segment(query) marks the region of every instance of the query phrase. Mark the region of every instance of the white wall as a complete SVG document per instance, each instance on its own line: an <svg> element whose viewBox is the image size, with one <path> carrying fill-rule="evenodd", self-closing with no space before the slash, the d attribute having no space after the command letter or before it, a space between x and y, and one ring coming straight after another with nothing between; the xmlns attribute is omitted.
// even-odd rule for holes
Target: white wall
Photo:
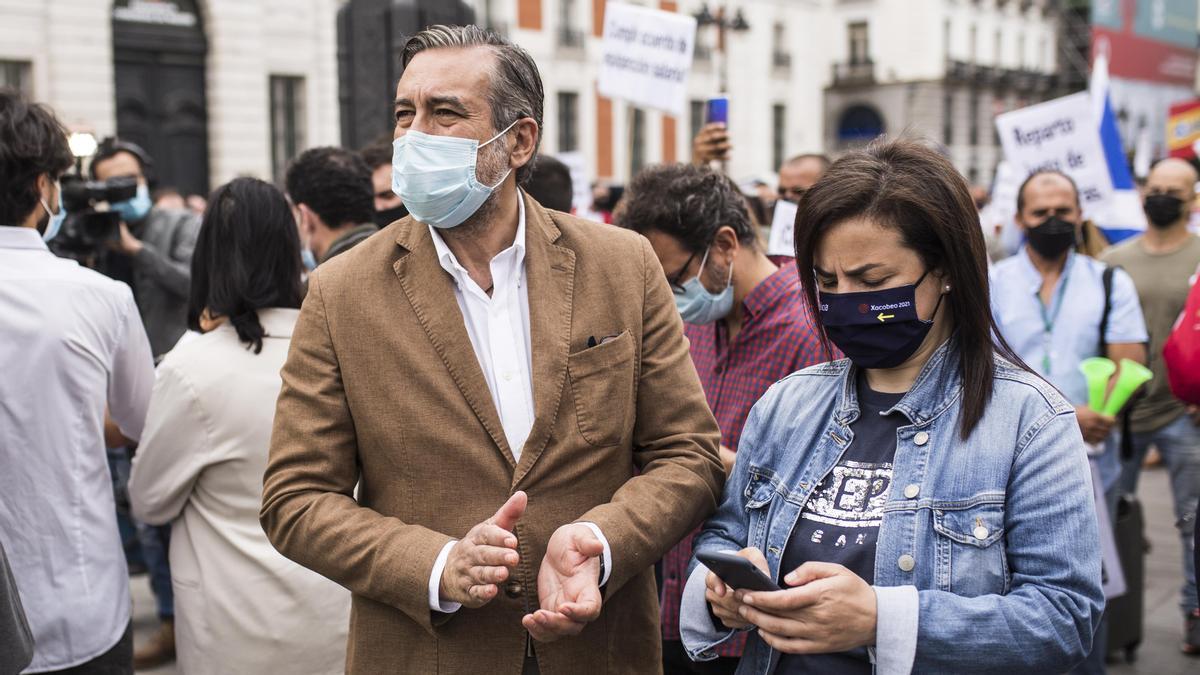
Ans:
<svg viewBox="0 0 1200 675"><path fill-rule="evenodd" d="M66 125L73 127L92 129L98 137L115 132L115 101L113 75L110 3L93 0L0 0L0 59L32 61L33 97L51 106Z"/></svg>
<svg viewBox="0 0 1200 675"><path fill-rule="evenodd" d="M336 59L336 10L342 0L199 0L209 46L207 69L208 122L211 182L214 187L240 174L271 178L268 76L275 74L305 76L306 88L308 146L339 143ZM116 132L110 0L0 0L0 58L32 61L34 98L52 106L66 125L92 130L99 138Z"/></svg>

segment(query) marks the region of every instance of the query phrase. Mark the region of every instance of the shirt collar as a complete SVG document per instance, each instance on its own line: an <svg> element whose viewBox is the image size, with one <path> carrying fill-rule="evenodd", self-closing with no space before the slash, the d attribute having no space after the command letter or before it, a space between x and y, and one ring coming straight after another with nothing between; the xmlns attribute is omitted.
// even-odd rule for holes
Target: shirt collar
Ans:
<svg viewBox="0 0 1200 675"><path fill-rule="evenodd" d="M0 248L48 251L48 248L41 235L36 229L19 226L0 226Z"/></svg>
<svg viewBox="0 0 1200 675"><path fill-rule="evenodd" d="M442 268L456 278L464 277L469 273L461 265L454 254L447 245L438 230L429 224L428 226L438 259ZM518 188L518 226L513 243L510 248L503 251L497 257L512 249L515 253L517 261L523 262L525 253L526 231L526 212L523 193Z"/></svg>
<svg viewBox="0 0 1200 675"><path fill-rule="evenodd" d="M1020 268L1026 277L1035 293L1040 291L1043 280L1041 272L1034 266L1028 252L1028 245L1026 244L1020 250L1018 254ZM1076 260L1076 253L1072 248L1068 253L1058 284L1063 284L1073 268Z"/></svg>
<svg viewBox="0 0 1200 675"><path fill-rule="evenodd" d="M755 316L774 306L780 301L786 298L787 294L795 287L798 277L795 266L785 264L781 266L773 273L754 287L742 303L748 316Z"/></svg>

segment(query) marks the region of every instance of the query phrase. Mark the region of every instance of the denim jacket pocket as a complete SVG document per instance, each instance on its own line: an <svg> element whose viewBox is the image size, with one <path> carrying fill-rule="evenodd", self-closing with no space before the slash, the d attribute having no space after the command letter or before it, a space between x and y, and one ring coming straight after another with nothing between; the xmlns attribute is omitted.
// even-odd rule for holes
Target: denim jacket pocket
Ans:
<svg viewBox="0 0 1200 675"><path fill-rule="evenodd" d="M747 547L757 547L765 551L767 526L770 521L770 515L771 505L777 493L775 484L776 478L774 472L752 465L749 469L749 479L743 494L745 506L748 516Z"/></svg>
<svg viewBox="0 0 1200 675"><path fill-rule="evenodd" d="M1004 506L1002 500L994 503L972 503L965 507L962 502L934 503L933 526L936 533L937 562L937 588L967 597L991 594L1007 594L1011 581L1008 568L1004 540Z"/></svg>

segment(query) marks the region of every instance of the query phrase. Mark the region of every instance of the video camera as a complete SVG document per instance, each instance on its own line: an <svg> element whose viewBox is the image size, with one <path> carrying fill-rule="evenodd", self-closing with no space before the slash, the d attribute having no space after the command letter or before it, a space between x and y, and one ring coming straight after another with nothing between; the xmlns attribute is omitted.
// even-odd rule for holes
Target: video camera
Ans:
<svg viewBox="0 0 1200 675"><path fill-rule="evenodd" d="M121 218L117 212L108 209L98 210L96 206L102 204L109 205L131 199L136 195L138 186L137 179L129 176L112 178L106 181L91 181L79 175L66 175L61 179L63 206L68 214L60 232L52 243L54 248L72 257L89 253L99 249L105 242L119 239L119 225Z"/></svg>

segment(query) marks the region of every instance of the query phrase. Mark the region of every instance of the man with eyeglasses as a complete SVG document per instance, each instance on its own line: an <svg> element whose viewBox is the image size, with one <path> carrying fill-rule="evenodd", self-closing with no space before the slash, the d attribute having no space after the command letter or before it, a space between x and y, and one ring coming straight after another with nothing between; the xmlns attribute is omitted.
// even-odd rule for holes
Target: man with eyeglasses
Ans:
<svg viewBox="0 0 1200 675"><path fill-rule="evenodd" d="M740 190L727 176L700 166L665 165L643 170L627 189L622 207L615 215L615 224L647 236L668 278L689 339L691 356L721 433L720 455L727 473L732 472L741 431L752 406L774 382L795 371L825 360L803 296L794 265L775 266L759 241ZM692 534L665 555L662 564L662 629L665 673L733 673L744 648L745 637L728 641L717 649L718 660L693 664L682 648L678 617L687 564L692 554Z"/></svg>

